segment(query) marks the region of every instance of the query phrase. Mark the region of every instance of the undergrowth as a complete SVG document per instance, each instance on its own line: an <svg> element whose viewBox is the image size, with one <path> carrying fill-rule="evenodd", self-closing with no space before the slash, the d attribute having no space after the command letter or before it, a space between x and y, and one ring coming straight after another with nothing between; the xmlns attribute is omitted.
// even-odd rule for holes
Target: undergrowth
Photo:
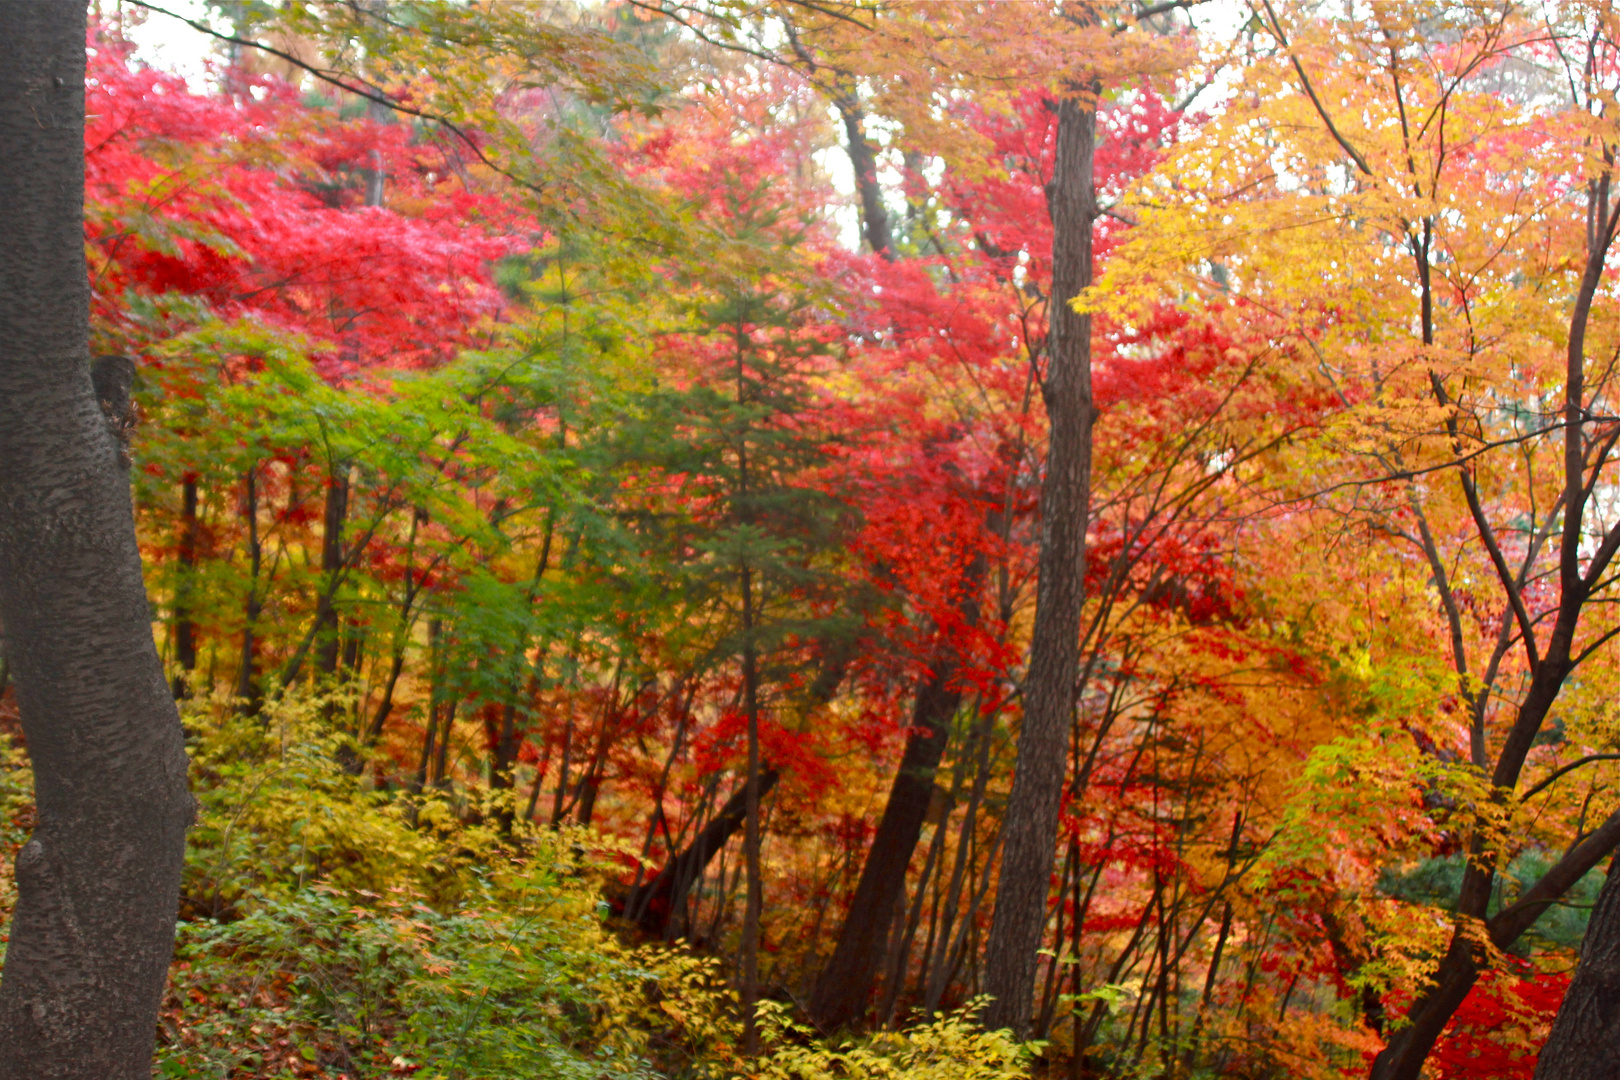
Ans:
<svg viewBox="0 0 1620 1080"><path fill-rule="evenodd" d="M778 1002L763 1002L759 1016L766 1052L745 1060L737 1005L719 960L679 948L628 941L606 923L601 884L621 863L615 843L588 832L515 825L502 831L497 806L467 806L465 792L381 790L342 769L341 738L324 733L322 702L288 697L261 718L237 718L221 703L200 703L187 718L198 817L190 837L175 958L160 1019L155 1075L170 1080L373 1080L387 1076L430 1080L854 1080L1011 1080L1028 1075L1029 1050L1001 1033L983 1033L964 1012L907 1030L836 1043L821 1039ZM0 842L13 857L32 824L31 781L24 754L0 737ZM0 901L8 918L13 899L8 856L0 873Z"/></svg>

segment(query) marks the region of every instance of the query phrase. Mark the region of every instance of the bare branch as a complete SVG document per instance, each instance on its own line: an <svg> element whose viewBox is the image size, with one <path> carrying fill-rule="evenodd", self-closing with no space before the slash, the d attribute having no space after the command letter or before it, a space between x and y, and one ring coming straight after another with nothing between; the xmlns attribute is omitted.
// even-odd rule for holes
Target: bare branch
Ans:
<svg viewBox="0 0 1620 1080"><path fill-rule="evenodd" d="M543 191L541 186L520 177L489 159L469 132L442 115L413 107L367 86L343 79L337 74L304 61L292 54L254 40L219 31L205 23L191 19L145 0L128 0L132 5L176 19L198 31L222 41L259 50L291 64L320 80L369 101L386 106L394 111L439 124L458 138L483 165L526 189L538 193Z"/></svg>
<svg viewBox="0 0 1620 1080"><path fill-rule="evenodd" d="M1299 77L1302 88L1335 141L1349 156L1364 175L1371 177L1375 175L1366 160L1337 128L1314 89L1300 61L1294 53L1269 0L1260 0L1271 20L1269 29L1288 53L1291 63Z"/></svg>

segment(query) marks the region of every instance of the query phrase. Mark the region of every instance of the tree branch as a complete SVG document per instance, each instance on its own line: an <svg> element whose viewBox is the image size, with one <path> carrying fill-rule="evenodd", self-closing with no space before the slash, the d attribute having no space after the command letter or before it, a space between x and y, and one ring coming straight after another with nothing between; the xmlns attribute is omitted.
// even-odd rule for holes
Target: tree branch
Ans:
<svg viewBox="0 0 1620 1080"><path fill-rule="evenodd" d="M1536 921L1547 907L1556 902L1583 876L1614 849L1620 838L1620 810L1617 810L1599 827L1576 844L1530 889L1513 904L1501 910L1485 924L1492 942L1499 948L1509 945Z"/></svg>
<svg viewBox="0 0 1620 1080"><path fill-rule="evenodd" d="M1587 764L1599 761L1612 760L1620 760L1620 753L1601 753L1582 757L1573 762L1558 769L1526 791L1520 798L1521 802L1527 801L1531 798L1545 789L1568 772Z"/></svg>
<svg viewBox="0 0 1620 1080"><path fill-rule="evenodd" d="M1351 158L1362 173L1370 178L1375 175L1365 159L1348 141L1337 128L1315 91L1301 63L1294 54L1280 23L1269 0L1262 0L1262 4L1271 20L1271 30L1288 54L1293 67L1298 75L1303 89L1334 140Z"/></svg>

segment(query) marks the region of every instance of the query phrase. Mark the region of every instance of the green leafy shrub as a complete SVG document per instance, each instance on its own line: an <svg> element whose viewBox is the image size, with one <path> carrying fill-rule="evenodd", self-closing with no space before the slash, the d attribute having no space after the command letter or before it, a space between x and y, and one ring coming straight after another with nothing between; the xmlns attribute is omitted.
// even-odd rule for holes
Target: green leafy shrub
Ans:
<svg viewBox="0 0 1620 1080"><path fill-rule="evenodd" d="M383 895L317 883L292 892L253 895L244 902L250 913L229 923L202 919L183 926L165 1022L167 1040L160 1056L163 1075L175 1077L414 1076L427 1080L492 1080L522 1077L638 1078L687 1069L701 1056L725 1055L735 1040L734 1006L711 963L670 949L626 947L603 927L597 907L597 880L581 864L579 834L532 838L529 852L499 871L475 875L465 903L442 912L402 887Z"/></svg>

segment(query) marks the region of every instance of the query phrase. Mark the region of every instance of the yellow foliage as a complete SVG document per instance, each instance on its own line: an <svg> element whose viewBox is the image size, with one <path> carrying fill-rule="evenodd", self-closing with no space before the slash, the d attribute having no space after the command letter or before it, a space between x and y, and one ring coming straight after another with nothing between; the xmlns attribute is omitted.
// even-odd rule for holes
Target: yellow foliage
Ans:
<svg viewBox="0 0 1620 1080"><path fill-rule="evenodd" d="M740 1074L752 1080L960 1080L1017 1080L1027 1077L1035 1044L1020 1044L1006 1031L986 1032L972 1018L983 1004L981 1000L942 1018L898 1032L878 1032L862 1040L833 1045L814 1039L811 1030L790 1020L788 1007L770 1000L759 1004L758 1016L765 1041L773 1047Z"/></svg>

